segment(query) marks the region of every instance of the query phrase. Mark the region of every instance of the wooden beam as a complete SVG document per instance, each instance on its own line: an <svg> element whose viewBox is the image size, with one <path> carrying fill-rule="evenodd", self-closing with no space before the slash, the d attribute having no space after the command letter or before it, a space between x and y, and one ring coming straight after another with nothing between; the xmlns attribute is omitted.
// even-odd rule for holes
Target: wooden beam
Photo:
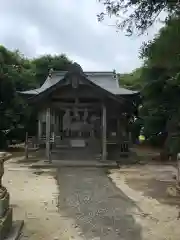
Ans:
<svg viewBox="0 0 180 240"><path fill-rule="evenodd" d="M46 111L46 156L49 161L50 161L50 123L51 125L50 121L51 119L50 112L50 108L47 108Z"/></svg>
<svg viewBox="0 0 180 240"><path fill-rule="evenodd" d="M74 103L76 102L72 103L67 103L57 102L53 102L53 105L58 107L60 108L64 108L73 107L75 106L79 108L93 107L97 107L101 106L97 103Z"/></svg>
<svg viewBox="0 0 180 240"><path fill-rule="evenodd" d="M104 162L107 158L107 118L106 107L103 103L102 108L102 159Z"/></svg>

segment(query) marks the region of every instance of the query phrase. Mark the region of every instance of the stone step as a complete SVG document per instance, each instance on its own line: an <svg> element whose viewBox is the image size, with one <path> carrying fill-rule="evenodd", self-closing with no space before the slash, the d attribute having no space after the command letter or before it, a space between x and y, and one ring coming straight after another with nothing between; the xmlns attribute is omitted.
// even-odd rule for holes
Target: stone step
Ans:
<svg viewBox="0 0 180 240"><path fill-rule="evenodd" d="M0 218L0 238L1 240L5 239L5 238L8 234L10 231L12 227L12 208L9 208L6 212L3 218Z"/></svg>
<svg viewBox="0 0 180 240"><path fill-rule="evenodd" d="M4 196L5 197L0 198L0 218L2 218L7 210L8 210L9 204L9 194L7 191Z"/></svg>

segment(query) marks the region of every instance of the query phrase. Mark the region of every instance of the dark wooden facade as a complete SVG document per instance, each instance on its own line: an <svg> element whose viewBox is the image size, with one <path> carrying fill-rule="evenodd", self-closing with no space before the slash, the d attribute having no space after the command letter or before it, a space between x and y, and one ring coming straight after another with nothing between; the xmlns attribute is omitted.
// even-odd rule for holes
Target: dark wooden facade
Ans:
<svg viewBox="0 0 180 240"><path fill-rule="evenodd" d="M40 146L45 146L46 155L48 159L52 158L56 155L56 159L80 159L82 154L83 160L90 159L112 160L120 158L122 153L128 153L128 144L130 140L129 136L129 132L127 128L128 122L128 117L131 116L134 110L133 100L128 97L117 96L89 81L86 77L81 68L75 68L65 74L64 78L51 87L39 94L30 98L29 101L38 111L38 139Z"/></svg>

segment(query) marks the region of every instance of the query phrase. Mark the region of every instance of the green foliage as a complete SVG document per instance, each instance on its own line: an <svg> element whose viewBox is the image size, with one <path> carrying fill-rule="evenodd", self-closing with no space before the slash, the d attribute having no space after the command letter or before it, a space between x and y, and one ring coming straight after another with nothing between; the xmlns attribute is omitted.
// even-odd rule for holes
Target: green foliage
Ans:
<svg viewBox="0 0 180 240"><path fill-rule="evenodd" d="M147 28L151 26L157 18L162 11L166 12L167 16L166 20L170 19L171 17L175 15L179 15L180 9L180 5L178 0L100 0L98 1L104 5L104 11L99 14L98 16L98 20L100 21L104 20L105 16L114 17L116 18L116 24L117 28L121 29L125 29L128 35L130 35L135 31L133 30L137 30L140 34L147 30Z"/></svg>
<svg viewBox="0 0 180 240"><path fill-rule="evenodd" d="M0 128L1 136L0 145L3 146L5 145L5 132L17 127L18 125L22 124L26 111L25 112L26 106L22 98L18 95L16 90L21 91L35 86L35 81L33 73L30 70L31 66L30 61L24 58L18 51L12 52L8 50L4 47L0 45L0 117L1 115L0 124Z"/></svg>
<svg viewBox="0 0 180 240"><path fill-rule="evenodd" d="M49 55L45 55L37 58L32 61L32 64L35 72L36 82L40 85L41 85L45 82L44 81L48 75L50 69L62 71L67 71L69 67L72 62L68 59L66 55L62 54L61 55L57 55L53 56Z"/></svg>
<svg viewBox="0 0 180 240"><path fill-rule="evenodd" d="M179 45L180 39L180 18L175 18L168 21L165 27L162 28L154 39L143 45L140 52L140 57L144 59L146 61L148 61L148 65L155 66L155 67L164 68L164 69L177 72L177 68L178 70L180 66L180 43ZM171 71L170 74L172 73Z"/></svg>
<svg viewBox="0 0 180 240"><path fill-rule="evenodd" d="M140 50L140 56L144 61L144 66L136 70L129 74L123 74L119 75L119 81L122 86L135 90L141 90L143 101L142 107L139 110L139 118L132 124L132 128L135 129L136 133L141 129L147 140L151 144L157 146L164 146L165 151L173 155L180 151L180 104L179 106L180 98L180 25L180 20L177 16L167 20L165 27L162 28L152 41L150 41L142 46Z"/></svg>
<svg viewBox="0 0 180 240"><path fill-rule="evenodd" d="M0 45L0 147L4 147L6 145L5 142L9 136L14 136L15 131L14 129L20 128L21 132L27 128L33 134L36 124L36 114L33 109L33 114L31 114L32 110L27 106L25 99L22 99L18 92L25 90L32 89L42 84L47 76L50 69L52 68L55 70L62 70L66 71L71 63L65 55L50 56L50 55L43 56L32 60L27 59L18 51L10 51L4 47ZM14 133L7 134L8 130ZM21 134L21 136L25 136L25 134Z"/></svg>
<svg viewBox="0 0 180 240"><path fill-rule="evenodd" d="M134 90L138 90L138 91L142 89L143 87L143 81L141 77L142 73L142 68L139 68L135 69L132 73L118 74L119 84L124 87L128 89Z"/></svg>
<svg viewBox="0 0 180 240"><path fill-rule="evenodd" d="M144 82L142 78L142 73L143 69L142 67L134 70L133 72L129 73L121 74L117 74L119 82L119 85L125 88L136 91L140 91L142 90L144 86ZM129 127L132 135L132 139L134 143L137 141L141 128L143 125L143 121L137 116L136 115L134 119L131 119ZM137 104L138 106L138 103Z"/></svg>
<svg viewBox="0 0 180 240"><path fill-rule="evenodd" d="M141 52L141 56L145 62L145 66L142 72L142 77L145 82L145 87L142 92L144 98L144 102L142 110L141 115L144 121L144 131L147 137L150 139L154 136L158 137L161 132L167 136L164 139L164 146L166 150L172 154L174 154L180 151L180 133L179 129L180 111L180 107L179 103L180 97L180 61L179 57L180 53L180 36L179 32L180 28L180 19L174 18L167 22L166 26L162 28L158 35L150 42L142 46Z"/></svg>

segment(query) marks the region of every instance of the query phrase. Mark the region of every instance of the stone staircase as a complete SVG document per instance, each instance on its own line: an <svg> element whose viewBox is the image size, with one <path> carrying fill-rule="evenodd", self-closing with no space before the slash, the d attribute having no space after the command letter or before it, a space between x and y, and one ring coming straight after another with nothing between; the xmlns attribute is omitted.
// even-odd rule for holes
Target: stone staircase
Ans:
<svg viewBox="0 0 180 240"><path fill-rule="evenodd" d="M100 158L100 151L95 142L93 146L93 144L89 142L89 143L87 146L83 140L81 139L70 140L68 139L64 139L59 141L59 144L57 140L56 141L56 145L55 143L52 147L51 154L52 152L52 159L57 160L94 160L99 160Z"/></svg>

